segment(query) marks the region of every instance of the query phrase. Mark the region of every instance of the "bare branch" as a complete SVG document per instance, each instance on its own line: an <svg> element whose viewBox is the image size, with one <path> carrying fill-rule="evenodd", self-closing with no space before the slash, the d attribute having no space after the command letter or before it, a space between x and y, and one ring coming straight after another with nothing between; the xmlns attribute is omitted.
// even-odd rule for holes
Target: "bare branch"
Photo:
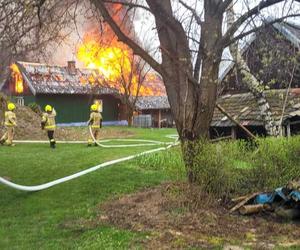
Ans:
<svg viewBox="0 0 300 250"><path fill-rule="evenodd" d="M257 27L256 27L248 31L242 33L229 40L228 41L228 42L224 44L224 47L226 47L235 42L245 37L262 29L269 26L274 25L272 24L281 22L286 19L292 17L299 17L300 15L300 14L291 14L293 15L289 15L279 18L272 20L274 21L264 22L261 26Z"/></svg>
<svg viewBox="0 0 300 250"><path fill-rule="evenodd" d="M152 11L146 6L131 2L122 1L112 0L105 0L102 2L113 4L120 4L126 6L130 8L140 8L150 12Z"/></svg>
<svg viewBox="0 0 300 250"><path fill-rule="evenodd" d="M249 18L256 15L264 9L276 4L285 1L283 0L262 0L258 5L248 11L236 20L232 25L227 31L224 35L219 44L220 48L221 49L222 49L228 46L230 39L237 31L242 24ZM300 0L296 0L299 2L300 2ZM239 37L242 38L243 36Z"/></svg>
<svg viewBox="0 0 300 250"><path fill-rule="evenodd" d="M197 23L197 24L201 26L202 24L201 18L197 13L195 9L188 5L186 3L181 0L179 0L179 4L180 3L193 14L193 16L195 19Z"/></svg>

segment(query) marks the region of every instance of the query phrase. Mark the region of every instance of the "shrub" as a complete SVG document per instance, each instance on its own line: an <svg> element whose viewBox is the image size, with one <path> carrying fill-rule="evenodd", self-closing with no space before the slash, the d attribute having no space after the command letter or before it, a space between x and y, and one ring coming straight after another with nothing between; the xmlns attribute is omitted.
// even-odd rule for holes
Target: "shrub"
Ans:
<svg viewBox="0 0 300 250"><path fill-rule="evenodd" d="M237 163L235 161L244 147L244 145L239 142L223 142L215 144L207 143L201 146L201 149L195 158L193 169L196 174L196 182L201 186L202 190L213 196L217 198L227 198L230 194L235 193L238 191L240 185L239 181L240 171L233 166Z"/></svg>
<svg viewBox="0 0 300 250"><path fill-rule="evenodd" d="M290 180L296 178L300 176L300 137L298 136L288 138L275 138L259 139L259 148L253 156L252 163L253 161L253 167L250 173L249 179L252 180L252 187L259 190L266 189L272 189L276 187L284 185Z"/></svg>
<svg viewBox="0 0 300 250"><path fill-rule="evenodd" d="M240 140L236 141L225 141L214 144L208 143L199 143L196 146L196 154L192 168L196 176L196 183L200 186L202 190L216 198L225 198L254 191L272 190L277 187L285 185L289 180L300 177L300 137L297 136L289 138L270 138L258 139L257 146L249 145L249 142ZM146 169L166 171L170 176L178 178L183 178L186 174L181 152L179 148L166 151L142 157L137 160L139 165Z"/></svg>
<svg viewBox="0 0 300 250"><path fill-rule="evenodd" d="M29 103L27 106L34 112L40 115L42 113L42 109L41 108L38 104L33 102L34 103Z"/></svg>

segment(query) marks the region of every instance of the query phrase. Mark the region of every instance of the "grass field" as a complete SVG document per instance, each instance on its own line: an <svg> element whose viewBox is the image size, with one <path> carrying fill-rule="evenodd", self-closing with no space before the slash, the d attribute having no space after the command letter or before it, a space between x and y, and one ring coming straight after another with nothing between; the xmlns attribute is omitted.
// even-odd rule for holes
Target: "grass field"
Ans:
<svg viewBox="0 0 300 250"><path fill-rule="evenodd" d="M133 245L138 248L138 240L144 238L145 235L117 229L106 225L96 225L87 223L92 219L100 215L97 206L107 200L120 196L125 193L129 193L145 187L156 185L171 178L165 171L152 170L138 167L136 161L131 161L102 169L66 183L54 187L44 191L33 193L28 193L17 191L1 185L0 190L0 249L116 249L125 249ZM44 183L88 168L106 161L141 152L146 149L156 148L155 146L127 148L88 148L81 144L59 144L56 150L51 150L47 144L19 144L15 147L0 147L0 176L4 176L19 184L28 185L34 185ZM169 141L164 135L175 133L175 129L127 129L134 134L132 138Z"/></svg>

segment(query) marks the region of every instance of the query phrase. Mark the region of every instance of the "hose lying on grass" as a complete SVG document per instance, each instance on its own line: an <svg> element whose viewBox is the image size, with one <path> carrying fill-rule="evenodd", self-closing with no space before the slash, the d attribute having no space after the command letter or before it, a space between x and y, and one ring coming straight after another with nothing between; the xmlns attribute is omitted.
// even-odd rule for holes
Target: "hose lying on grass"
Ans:
<svg viewBox="0 0 300 250"><path fill-rule="evenodd" d="M20 185L12 182L0 177L0 183L1 183L14 189L30 192L39 191L47 189L51 187L71 180L87 174L97 170L104 167L113 165L122 162L126 161L131 160L138 157L160 151L166 150L179 144L177 139L174 143L168 143L169 145L165 147L161 147L154 149L149 150L136 154L121 158L103 163L99 165L90 168L68 176L59 179L43 184L34 186L30 186ZM103 145L96 141L90 129L91 135L95 143L102 147L114 147L119 146L117 145ZM153 143L152 145L159 145L164 143L157 141L141 140L137 140L143 142L147 141ZM148 144L135 144L137 146L150 146L149 142ZM121 139L124 141L128 140L133 141L133 139ZM118 145L124 147L128 147L129 145Z"/></svg>

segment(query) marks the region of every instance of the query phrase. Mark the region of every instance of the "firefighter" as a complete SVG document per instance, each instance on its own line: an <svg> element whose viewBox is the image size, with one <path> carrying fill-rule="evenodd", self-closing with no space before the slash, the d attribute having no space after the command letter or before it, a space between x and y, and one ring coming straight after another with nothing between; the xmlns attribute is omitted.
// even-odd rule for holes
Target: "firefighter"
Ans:
<svg viewBox="0 0 300 250"><path fill-rule="evenodd" d="M13 140L15 128L17 126L16 121L16 115L14 112L16 108L15 104L11 103L8 103L7 107L8 111L5 112L5 118L4 123L6 130L5 134L4 134L0 140L0 144L3 145L4 145L4 143L9 146L15 146L15 144L13 144Z"/></svg>
<svg viewBox="0 0 300 250"><path fill-rule="evenodd" d="M88 121L88 125L91 126L92 132L95 139L96 140L97 140L100 132L100 128L102 127L102 116L100 112L97 104L92 104L90 108L91 113L90 114L90 118ZM90 138L88 140L88 146L92 146L93 139L91 135L90 134ZM98 146L96 142L95 142L94 146Z"/></svg>
<svg viewBox="0 0 300 250"><path fill-rule="evenodd" d="M50 105L46 105L45 107L45 111L42 115L42 119L41 124L42 130L46 130L50 143L50 147L54 149L56 146L56 142L54 138L54 133L56 126L55 119L56 113L55 109L51 106Z"/></svg>

